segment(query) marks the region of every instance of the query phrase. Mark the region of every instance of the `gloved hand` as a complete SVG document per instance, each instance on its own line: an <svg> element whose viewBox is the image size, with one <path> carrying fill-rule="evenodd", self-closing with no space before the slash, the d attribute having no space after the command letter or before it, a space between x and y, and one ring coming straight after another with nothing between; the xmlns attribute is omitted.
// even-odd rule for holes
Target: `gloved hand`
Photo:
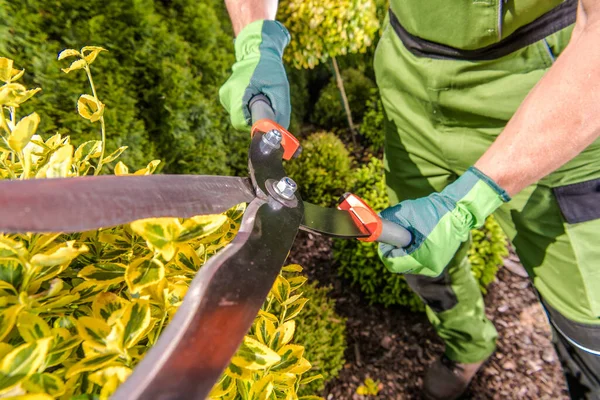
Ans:
<svg viewBox="0 0 600 400"><path fill-rule="evenodd" d="M490 178L474 167L470 167L462 176L439 193L434 193L426 197L414 200L406 200L379 213L382 218L401 225L410 231L414 240L407 248L399 248L386 244L379 244L379 256L391 272L419 274L434 277L440 275L451 260L461 244L469 238L470 229L482 227L486 218L505 202L510 200L509 195Z"/></svg>
<svg viewBox="0 0 600 400"><path fill-rule="evenodd" d="M275 112L276 122L285 128L289 126L291 110L289 89L289 85L282 60L283 51L290 39L289 33L281 23L271 20L259 20L249 24L240 32L235 40L235 46L236 62L233 66L232 75L219 91L221 103L229 112L232 124L236 129L250 131L251 117L248 107L248 103L253 96L262 93L268 97Z"/></svg>

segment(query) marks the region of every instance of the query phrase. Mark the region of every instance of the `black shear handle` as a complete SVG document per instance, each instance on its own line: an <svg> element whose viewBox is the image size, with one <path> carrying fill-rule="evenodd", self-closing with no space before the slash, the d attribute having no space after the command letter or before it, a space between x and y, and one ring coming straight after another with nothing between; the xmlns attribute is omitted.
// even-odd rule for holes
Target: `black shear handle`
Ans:
<svg viewBox="0 0 600 400"><path fill-rule="evenodd" d="M248 105L252 118L252 124L262 119L267 119L275 121L275 113L271 106L271 103L267 96L263 94L257 94L249 101Z"/></svg>

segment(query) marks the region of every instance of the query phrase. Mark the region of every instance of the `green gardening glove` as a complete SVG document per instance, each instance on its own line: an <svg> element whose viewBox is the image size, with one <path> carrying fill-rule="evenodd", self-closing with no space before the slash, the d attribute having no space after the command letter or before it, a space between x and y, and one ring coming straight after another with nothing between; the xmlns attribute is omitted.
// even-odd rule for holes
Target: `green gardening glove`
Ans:
<svg viewBox="0 0 600 400"><path fill-rule="evenodd" d="M484 223L486 218L505 202L510 200L509 195L490 178L476 168L471 166L462 176L439 193L434 193L426 197L414 200L406 200L379 213L382 218L401 225L411 232L413 239L412 244L405 248L400 248L385 244L379 244L379 256L391 272L419 274L434 277L440 275L451 260L461 244L468 239L471 229L481 227Z"/></svg>
<svg viewBox="0 0 600 400"><path fill-rule="evenodd" d="M261 93L267 96L275 113L276 122L287 129L289 125L291 111L289 85L282 60L282 54L290 39L289 33L281 23L271 20L259 20L249 24L240 32L235 40L235 46L236 62L233 66L233 71L231 76L221 88L219 93L221 102L230 115L232 124L237 130L249 131L252 122L248 104L252 97Z"/></svg>

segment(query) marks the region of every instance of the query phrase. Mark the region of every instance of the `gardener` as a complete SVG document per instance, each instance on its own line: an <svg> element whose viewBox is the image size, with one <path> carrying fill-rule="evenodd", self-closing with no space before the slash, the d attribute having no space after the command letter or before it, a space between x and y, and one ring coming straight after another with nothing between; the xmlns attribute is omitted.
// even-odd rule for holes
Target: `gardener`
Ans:
<svg viewBox="0 0 600 400"><path fill-rule="evenodd" d="M573 398L600 398L600 0L491 0L487 1L393 0L375 56L377 80L387 117L385 158L386 178L393 206L381 212L382 217L409 228L415 240L409 248L379 247L383 262L392 272L405 273L410 285L428 305L427 315L446 345L445 354L429 369L423 386L427 398L452 399L459 397L482 364L494 351L497 332L485 315L483 300L466 258L471 228L480 227L492 212L513 243L538 292L553 327L556 348ZM247 103L258 92L268 95L280 124L288 126L290 118L289 88L281 57L290 35L275 19L277 2L265 0L227 0L227 4L237 38L235 42L236 60L231 77L219 93L235 127L247 130L250 119Z"/></svg>

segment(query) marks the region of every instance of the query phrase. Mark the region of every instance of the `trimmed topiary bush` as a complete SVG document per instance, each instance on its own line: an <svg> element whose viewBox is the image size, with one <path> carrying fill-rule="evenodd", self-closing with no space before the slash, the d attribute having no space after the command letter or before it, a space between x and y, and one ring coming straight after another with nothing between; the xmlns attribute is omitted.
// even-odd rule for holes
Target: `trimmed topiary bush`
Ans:
<svg viewBox="0 0 600 400"><path fill-rule="evenodd" d="M424 310L424 306L421 300L409 287L403 275L390 273L381 262L377 254L377 244L355 241L335 240L333 249L334 257L339 264L339 274L351 280L352 285L358 285L370 303L380 303L386 306L393 305L407 306L414 311ZM482 230L472 230L473 244L469 252L469 258L473 266L473 273L483 293L486 293L486 288L494 279L499 266L502 262L502 257L507 254L505 237L497 223L490 216ZM388 206L388 202L383 175L383 165L379 159L372 158L369 164L358 169L354 176L355 182L353 192L363 198L375 211L380 211Z"/></svg>
<svg viewBox="0 0 600 400"><path fill-rule="evenodd" d="M328 381L337 377L344 364L344 354L346 347L345 333L346 329L345 319L337 315L335 311L335 300L328 297L331 287L317 287L319 282L313 282L302 287L303 296L309 300L304 307L301 314L296 320L297 325L294 340L305 348L305 357L312 363L312 368L307 374L311 375L318 374L322 375L323 379L311 382L299 390L299 395L306 395L320 392Z"/></svg>
<svg viewBox="0 0 600 400"><path fill-rule="evenodd" d="M312 135L302 142L303 150L299 158L286 163L285 168L289 176L297 182L302 198L306 201L324 206L334 206L339 198L351 187L352 175L352 160L342 141L334 133L320 132Z"/></svg>
<svg viewBox="0 0 600 400"><path fill-rule="evenodd" d="M315 123L326 129L343 128L347 127L346 115L343 106L339 90L333 77L327 86L323 89L315 106L312 118ZM355 69L347 69L342 72L346 93L355 124L362 121L368 99L371 95L371 91L375 86L374 82L359 71Z"/></svg>

